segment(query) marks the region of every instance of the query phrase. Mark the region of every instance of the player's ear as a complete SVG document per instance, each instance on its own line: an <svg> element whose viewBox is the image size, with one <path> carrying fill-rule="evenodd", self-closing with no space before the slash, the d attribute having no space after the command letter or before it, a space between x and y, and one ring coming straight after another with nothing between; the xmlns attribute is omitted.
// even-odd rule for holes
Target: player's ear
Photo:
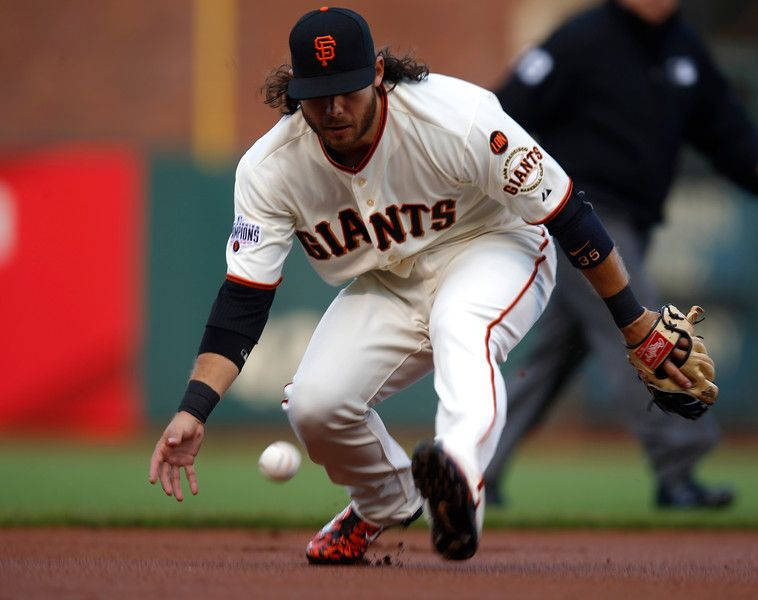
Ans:
<svg viewBox="0 0 758 600"><path fill-rule="evenodd" d="M379 87L382 82L384 74L384 58L381 54L376 57L374 87Z"/></svg>

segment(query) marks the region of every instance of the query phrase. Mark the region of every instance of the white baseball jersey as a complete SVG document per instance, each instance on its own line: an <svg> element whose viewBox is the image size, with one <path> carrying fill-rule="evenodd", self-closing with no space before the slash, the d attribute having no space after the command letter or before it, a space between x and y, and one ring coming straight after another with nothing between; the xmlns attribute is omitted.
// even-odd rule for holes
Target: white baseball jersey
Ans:
<svg viewBox="0 0 758 600"><path fill-rule="evenodd" d="M229 279L255 287L272 288L281 281L282 265L296 236L302 244L314 269L331 285L355 279L336 296L317 327L287 390L288 418L312 460L323 465L333 482L348 486L354 508L365 518L380 525L392 525L412 516L422 503L404 450L389 434L372 406L433 370L438 403L435 435L464 471L481 518L481 474L493 455L505 419L506 387L498 367L542 313L554 286L555 250L542 226L569 196L572 184L564 172L500 107L494 95L472 84L433 74L421 83L401 83L389 92L381 88L381 124L370 150L355 169L334 163L300 113L284 118L251 148L239 164L235 190L235 222L227 252Z"/></svg>
<svg viewBox="0 0 758 600"><path fill-rule="evenodd" d="M559 210L571 192L571 181L557 163L518 125L502 109L494 95L478 86L450 77L432 74L424 82L402 82L389 92L380 89L381 124L369 153L355 169L335 163L325 152L317 135L299 112L284 117L247 152L238 165L235 188L235 220L227 249L228 279L256 287L273 288L281 281L282 266L296 236L303 246L313 267L325 281L335 286L374 269L389 270L403 277L409 273L416 255L428 249L495 231L505 231L544 222Z"/></svg>

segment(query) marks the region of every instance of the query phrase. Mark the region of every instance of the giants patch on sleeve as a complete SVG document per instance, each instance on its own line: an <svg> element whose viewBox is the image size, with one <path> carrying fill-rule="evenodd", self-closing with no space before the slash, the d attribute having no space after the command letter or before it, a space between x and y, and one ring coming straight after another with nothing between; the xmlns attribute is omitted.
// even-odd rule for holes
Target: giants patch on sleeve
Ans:
<svg viewBox="0 0 758 600"><path fill-rule="evenodd" d="M261 226L248 220L243 215L237 215L235 219L230 237L230 242L234 251L237 252L241 246L259 245L262 240L262 230Z"/></svg>
<svg viewBox="0 0 758 600"><path fill-rule="evenodd" d="M543 155L539 147L535 145L531 149L524 146L515 148L509 153L504 162L503 175L505 182L504 191L512 195L528 193L536 189L542 182L544 176Z"/></svg>
<svg viewBox="0 0 758 600"><path fill-rule="evenodd" d="M652 335L635 351L635 355L639 357L642 362L652 370L656 369L663 361L673 348L673 344L668 340L658 331L654 331Z"/></svg>

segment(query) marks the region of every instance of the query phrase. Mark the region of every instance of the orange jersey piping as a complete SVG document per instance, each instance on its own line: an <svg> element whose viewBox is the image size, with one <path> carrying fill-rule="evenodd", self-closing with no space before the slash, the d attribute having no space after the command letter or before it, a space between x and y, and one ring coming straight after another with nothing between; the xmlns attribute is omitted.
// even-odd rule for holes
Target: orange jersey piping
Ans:
<svg viewBox="0 0 758 600"><path fill-rule="evenodd" d="M538 272L539 265L547 258L543 253L534 259L534 268L529 278L516 297L507 308L504 309L496 319L489 323L485 339L486 356L490 369L490 381L492 390L493 416L491 421L487 429L478 442L480 446L491 432L496 420L497 411L494 367L490 352L489 342L492 328L499 324L502 320L516 305L521 299L533 282ZM549 241L547 238L544 229L540 232L545 239L541 244L539 248L540 252L548 245Z"/></svg>
<svg viewBox="0 0 758 600"><path fill-rule="evenodd" d="M525 221L529 224L534 225L538 225L546 223L552 219L561 211L568 200L572 192L573 186L573 181L569 178L569 184L567 189L565 193L558 206L546 217L536 222Z"/></svg>
<svg viewBox="0 0 758 600"><path fill-rule="evenodd" d="M282 276L276 282L272 284L268 284L249 280L229 274L225 276L227 280L249 287L257 289L266 290L272 290L276 288L282 282Z"/></svg>

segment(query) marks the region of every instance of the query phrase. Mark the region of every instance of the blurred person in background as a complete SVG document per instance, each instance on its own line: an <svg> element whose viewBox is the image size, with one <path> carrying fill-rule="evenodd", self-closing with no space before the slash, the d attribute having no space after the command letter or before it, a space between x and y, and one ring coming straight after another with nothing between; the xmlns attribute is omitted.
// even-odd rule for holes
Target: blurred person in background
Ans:
<svg viewBox="0 0 758 600"><path fill-rule="evenodd" d="M643 306L660 305L659 295L642 266L653 229L659 223L683 145L688 142L709 159L720 174L758 195L758 133L696 33L681 19L678 0L616 0L603 3L568 20L539 45L523 54L514 72L496 93L505 111L535 136L569 173L578 189L584 190L623 254L628 273ZM509 384L507 424L485 475L488 503L504 503L497 484L520 439L541 420L571 376L590 354L597 358L608 381L609 401L618 411L620 419L640 439L656 477L656 506L677 508L729 506L734 493L727 487L708 487L694 478L695 464L718 443L721 434L711 412L692 422L650 406L642 387L628 375L629 366L610 321L596 318L604 306L560 253L557 285L547 308L532 335L530 348Z"/></svg>

